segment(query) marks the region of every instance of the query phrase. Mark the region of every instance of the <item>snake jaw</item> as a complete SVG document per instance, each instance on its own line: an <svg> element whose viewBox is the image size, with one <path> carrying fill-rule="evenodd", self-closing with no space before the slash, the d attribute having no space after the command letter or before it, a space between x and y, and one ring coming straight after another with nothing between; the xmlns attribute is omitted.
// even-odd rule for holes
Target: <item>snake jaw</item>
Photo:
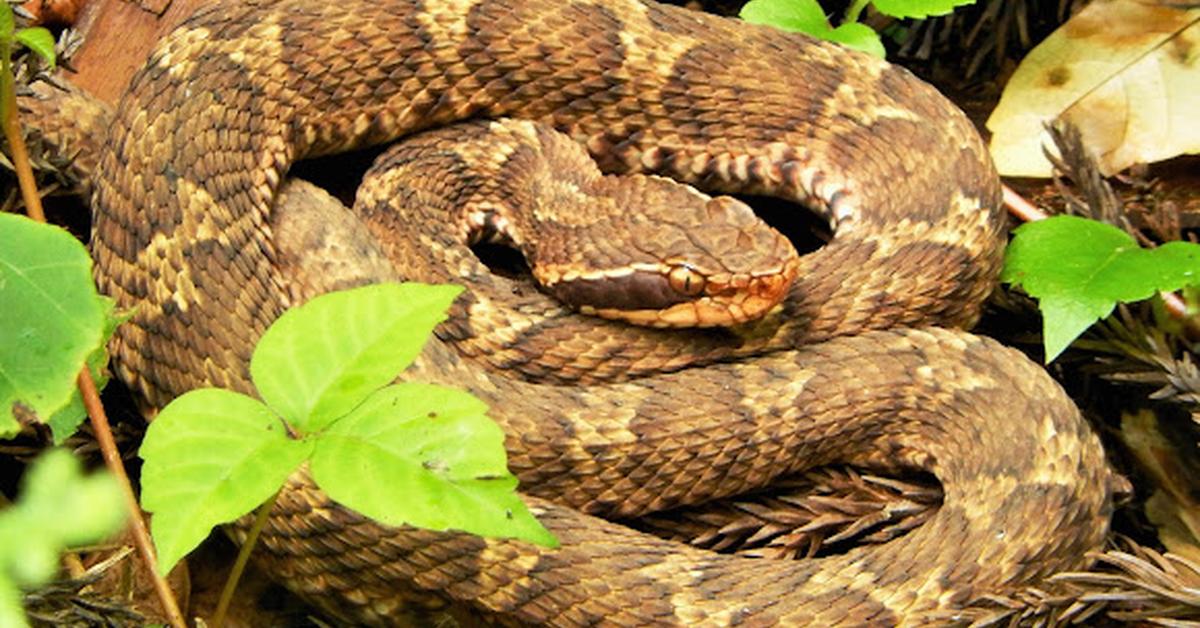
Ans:
<svg viewBox="0 0 1200 628"><path fill-rule="evenodd" d="M754 274L724 272L706 275L690 265L683 263L652 265L637 264L606 272L581 273L576 270L563 270L549 265L533 268L533 275L542 288L561 302L572 306L583 313L642 326L661 328L726 327L747 323L761 318L783 301L798 273L798 262L789 259L779 268Z"/></svg>
<svg viewBox="0 0 1200 628"><path fill-rule="evenodd" d="M578 289L564 289L568 284L580 289L583 284L576 279L553 284L559 289L550 288L555 295L567 302L573 303L583 313L642 326L660 328L694 328L727 327L748 323L762 318L783 301L798 273L798 264L790 262L774 273L759 275L740 274L734 275L724 274L705 277L689 266L687 272L696 274L700 280L679 284L679 270L684 266L675 266L667 275L660 275L673 289L678 285L692 292L687 299L658 308L630 308L602 302L585 303L575 300L583 291Z"/></svg>

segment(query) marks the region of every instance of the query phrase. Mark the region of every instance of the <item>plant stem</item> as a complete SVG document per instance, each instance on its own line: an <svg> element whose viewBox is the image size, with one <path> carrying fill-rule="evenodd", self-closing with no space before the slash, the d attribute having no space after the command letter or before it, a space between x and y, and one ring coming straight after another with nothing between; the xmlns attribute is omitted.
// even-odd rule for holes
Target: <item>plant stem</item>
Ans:
<svg viewBox="0 0 1200 628"><path fill-rule="evenodd" d="M187 628L174 596L164 576L158 573L155 552L140 508L125 470L96 387L88 369L85 365L78 377L78 385L104 459L108 468L118 479L128 509L131 514L131 524L135 542L151 575L157 595L170 624L175 628Z"/></svg>
<svg viewBox="0 0 1200 628"><path fill-rule="evenodd" d="M77 377L77 384L107 467L114 474L121 486L131 518L135 541L151 574L161 604L173 628L187 628L177 603L164 577L158 574L153 546L141 511L122 462L94 381L85 363ZM15 87L8 51L4 49L0 63L0 106L3 110L0 123L12 154L12 160L28 215L37 222L46 222L16 110Z"/></svg>
<svg viewBox="0 0 1200 628"><path fill-rule="evenodd" d="M1044 219L1048 216L1037 207L1007 185L1002 185L1003 201L1010 214L1025 222L1031 222Z"/></svg>
<svg viewBox="0 0 1200 628"><path fill-rule="evenodd" d="M218 602L217 607L211 622L213 628L222 628L224 620L238 583L248 561L249 557L266 522L279 497L280 491L277 491L271 498L257 508L254 522L244 541L240 546L238 555L227 579Z"/></svg>
<svg viewBox="0 0 1200 628"><path fill-rule="evenodd" d="M843 24L853 23L857 22L862 12L870 2L870 0L854 0L846 12L843 22Z"/></svg>
<svg viewBox="0 0 1200 628"><path fill-rule="evenodd" d="M14 81L11 63L7 50L4 50L2 59L0 59L0 109L4 110L0 124L11 151L12 160L28 215L39 222L46 222L42 206L33 175L26 146L18 120Z"/></svg>

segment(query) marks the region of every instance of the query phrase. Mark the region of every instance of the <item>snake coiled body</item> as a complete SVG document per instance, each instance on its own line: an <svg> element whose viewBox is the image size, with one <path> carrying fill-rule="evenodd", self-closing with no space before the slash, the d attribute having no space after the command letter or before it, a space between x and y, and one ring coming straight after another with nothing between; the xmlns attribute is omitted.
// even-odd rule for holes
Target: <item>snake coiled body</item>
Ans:
<svg viewBox="0 0 1200 628"><path fill-rule="evenodd" d="M804 202L831 220L834 242L801 262L800 278L781 306L759 322L727 332L645 330L541 308L535 325L517 325L497 343L481 332L513 322L486 293L471 293L404 377L468 387L506 429L510 465L535 512L563 544L556 550L459 534L383 528L329 502L301 475L283 495L263 537L264 559L281 580L333 612L358 622L386 623L442 611L510 623L615 624L920 623L989 593L1008 591L1080 562L1105 536L1111 495L1100 445L1069 400L1041 369L992 341L947 328L973 323L997 271L1001 249L998 181L982 143L961 112L907 71L799 36L632 0L278 1L240 1L206 7L159 46L122 99L94 175L94 251L100 288L137 312L112 342L118 373L154 406L197 386L216 385L253 393L246 369L256 338L283 310L322 288L286 272L275 202L281 180L295 160L374 144L464 119L508 116L541 120L579 141L607 171L659 173L710 190L772 195ZM927 469L945 485L945 504L925 526L892 543L815 561L771 562L721 556L654 538L597 518L630 516L759 488L780 475L835 461ZM359 212L372 213L370 192L362 193Z"/></svg>

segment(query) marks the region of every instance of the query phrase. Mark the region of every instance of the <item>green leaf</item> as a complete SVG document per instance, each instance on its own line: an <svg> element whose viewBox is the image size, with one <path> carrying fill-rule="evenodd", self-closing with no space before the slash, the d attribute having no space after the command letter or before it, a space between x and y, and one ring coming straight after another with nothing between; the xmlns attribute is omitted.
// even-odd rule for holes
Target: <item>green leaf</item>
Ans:
<svg viewBox="0 0 1200 628"><path fill-rule="evenodd" d="M885 58L886 52L880 37L874 30L864 24L855 22L841 25L829 32L825 38L867 53L879 58Z"/></svg>
<svg viewBox="0 0 1200 628"><path fill-rule="evenodd" d="M739 17L748 23L773 26L783 30L806 33L820 38L833 30L822 7L817 0L750 0L741 9Z"/></svg>
<svg viewBox="0 0 1200 628"><path fill-rule="evenodd" d="M58 556L67 547L100 541L118 530L125 518L119 485L111 476L102 473L84 477L79 461L66 451L54 448L41 455L29 468L23 478L20 498L12 507L0 512L0 625L26 625L21 607L18 587L33 587L47 582L58 570Z"/></svg>
<svg viewBox="0 0 1200 628"><path fill-rule="evenodd" d="M153 513L152 533L158 553L158 570L164 574L206 537L214 526L234 520L249 512L272 496L311 453L313 444L306 440L296 440L290 437L282 420L259 401L233 392L216 389L198 389L181 396L166 406L148 428L139 452L144 461L141 478L143 507Z"/></svg>
<svg viewBox="0 0 1200 628"><path fill-rule="evenodd" d="M52 70L55 66L55 40L50 31L42 27L31 27L18 30L15 35L15 40L24 45L32 51L40 56Z"/></svg>
<svg viewBox="0 0 1200 628"><path fill-rule="evenodd" d="M537 522L514 491L518 481L507 471L503 432L486 414L486 404L463 391L425 384L405 383L387 387L372 395L350 415L334 423L318 440L311 462L312 477L333 499L372 518L391 525L409 524L436 530L455 529L482 535L517 538L552 547L558 542Z"/></svg>
<svg viewBox="0 0 1200 628"><path fill-rule="evenodd" d="M130 314L114 315L112 312L114 305L110 298L99 296L105 304L107 314L100 344L88 357L86 361L97 389L102 391L109 381L109 374L106 368L109 361L107 343L114 333L118 325L128 320ZM72 393L70 402L45 421L51 429L54 444L59 445L76 432L79 425L87 416L81 393L76 385Z"/></svg>
<svg viewBox="0 0 1200 628"><path fill-rule="evenodd" d="M23 628L29 625L24 612L22 604L21 592L8 578L0 577L0 625L18 628Z"/></svg>
<svg viewBox="0 0 1200 628"><path fill-rule="evenodd" d="M896 18L921 18L949 14L957 7L972 4L977 0L873 0L872 3L879 12Z"/></svg>
<svg viewBox="0 0 1200 628"><path fill-rule="evenodd" d="M251 375L262 399L304 434L318 431L359 404L371 393L390 382L415 359L435 326L446 318L446 310L463 288L457 286L407 283L403 284L379 284L323 295L302 306L287 311L265 333L255 350L251 363Z"/></svg>
<svg viewBox="0 0 1200 628"><path fill-rule="evenodd" d="M0 9L0 39L7 39L11 40L15 29L15 21L11 5L4 4L8 5Z"/></svg>
<svg viewBox="0 0 1200 628"><path fill-rule="evenodd" d="M75 387L75 380L87 357L99 346L111 303L97 295L91 277L91 260L81 243L61 228L38 223L20 215L0 213L0 303L5 304L0 310L0 438L12 437L19 428L16 419L18 407L30 411L41 420L47 419L69 403Z"/></svg>
<svg viewBox="0 0 1200 628"><path fill-rule="evenodd" d="M804 33L814 37L836 42L869 53L882 59L886 54L879 36L871 28L859 23L848 23L832 28L822 8L816 0L752 0L742 7L739 15L745 21L756 24L768 25L788 31Z"/></svg>
<svg viewBox="0 0 1200 628"><path fill-rule="evenodd" d="M1045 220L1026 224L1013 231L1015 236L1008 248L1001 280L1022 287L1028 294L1039 299L1044 321L1044 342L1047 363L1056 357L1095 321L1109 315L1117 302L1130 302L1149 298L1157 292L1176 290L1186 285L1200 285L1200 244L1172 242L1151 250L1141 249L1130 235L1110 225L1072 216L1057 216Z"/></svg>

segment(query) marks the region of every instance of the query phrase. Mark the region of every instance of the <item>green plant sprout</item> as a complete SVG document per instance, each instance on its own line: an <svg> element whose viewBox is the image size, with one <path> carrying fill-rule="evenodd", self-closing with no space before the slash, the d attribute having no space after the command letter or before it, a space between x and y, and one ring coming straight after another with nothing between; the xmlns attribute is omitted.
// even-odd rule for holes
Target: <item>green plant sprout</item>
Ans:
<svg viewBox="0 0 1200 628"><path fill-rule="evenodd" d="M323 295L282 315L264 334L251 357L250 374L261 400L222 389L200 389L184 394L166 406L150 426L141 447L143 508L153 513L152 531L163 574L207 536L213 527L239 518L261 505L258 521L243 546L238 565L243 565L261 523L287 478L307 461L314 481L335 501L383 523L522 539L550 547L557 544L514 492L518 480L508 472L501 428L486 415L487 405L464 391L414 382L390 383L412 362L462 287L408 283L374 285ZM239 570L237 564L213 620L215 626L222 620Z"/></svg>
<svg viewBox="0 0 1200 628"><path fill-rule="evenodd" d="M1141 249L1130 235L1111 225L1075 216L1056 216L1023 225L1014 231L1014 238L1007 250L1001 281L1020 286L1031 296L1037 298L1043 315L1045 360L1047 364L1059 355L1092 324L1111 313L1117 302L1131 302L1149 298L1159 291L1172 291L1188 286L1200 286L1200 245L1188 242L1168 242L1154 249Z"/></svg>
<svg viewBox="0 0 1200 628"><path fill-rule="evenodd" d="M869 3L881 13L896 18L923 18L950 13L954 8L972 3L977 0L854 0L848 8L840 25L832 27L826 13L817 0L750 0L741 9L739 16L748 22L773 26L788 31L804 33L817 38L837 42L882 58L886 55L880 36L868 26L857 21Z"/></svg>

